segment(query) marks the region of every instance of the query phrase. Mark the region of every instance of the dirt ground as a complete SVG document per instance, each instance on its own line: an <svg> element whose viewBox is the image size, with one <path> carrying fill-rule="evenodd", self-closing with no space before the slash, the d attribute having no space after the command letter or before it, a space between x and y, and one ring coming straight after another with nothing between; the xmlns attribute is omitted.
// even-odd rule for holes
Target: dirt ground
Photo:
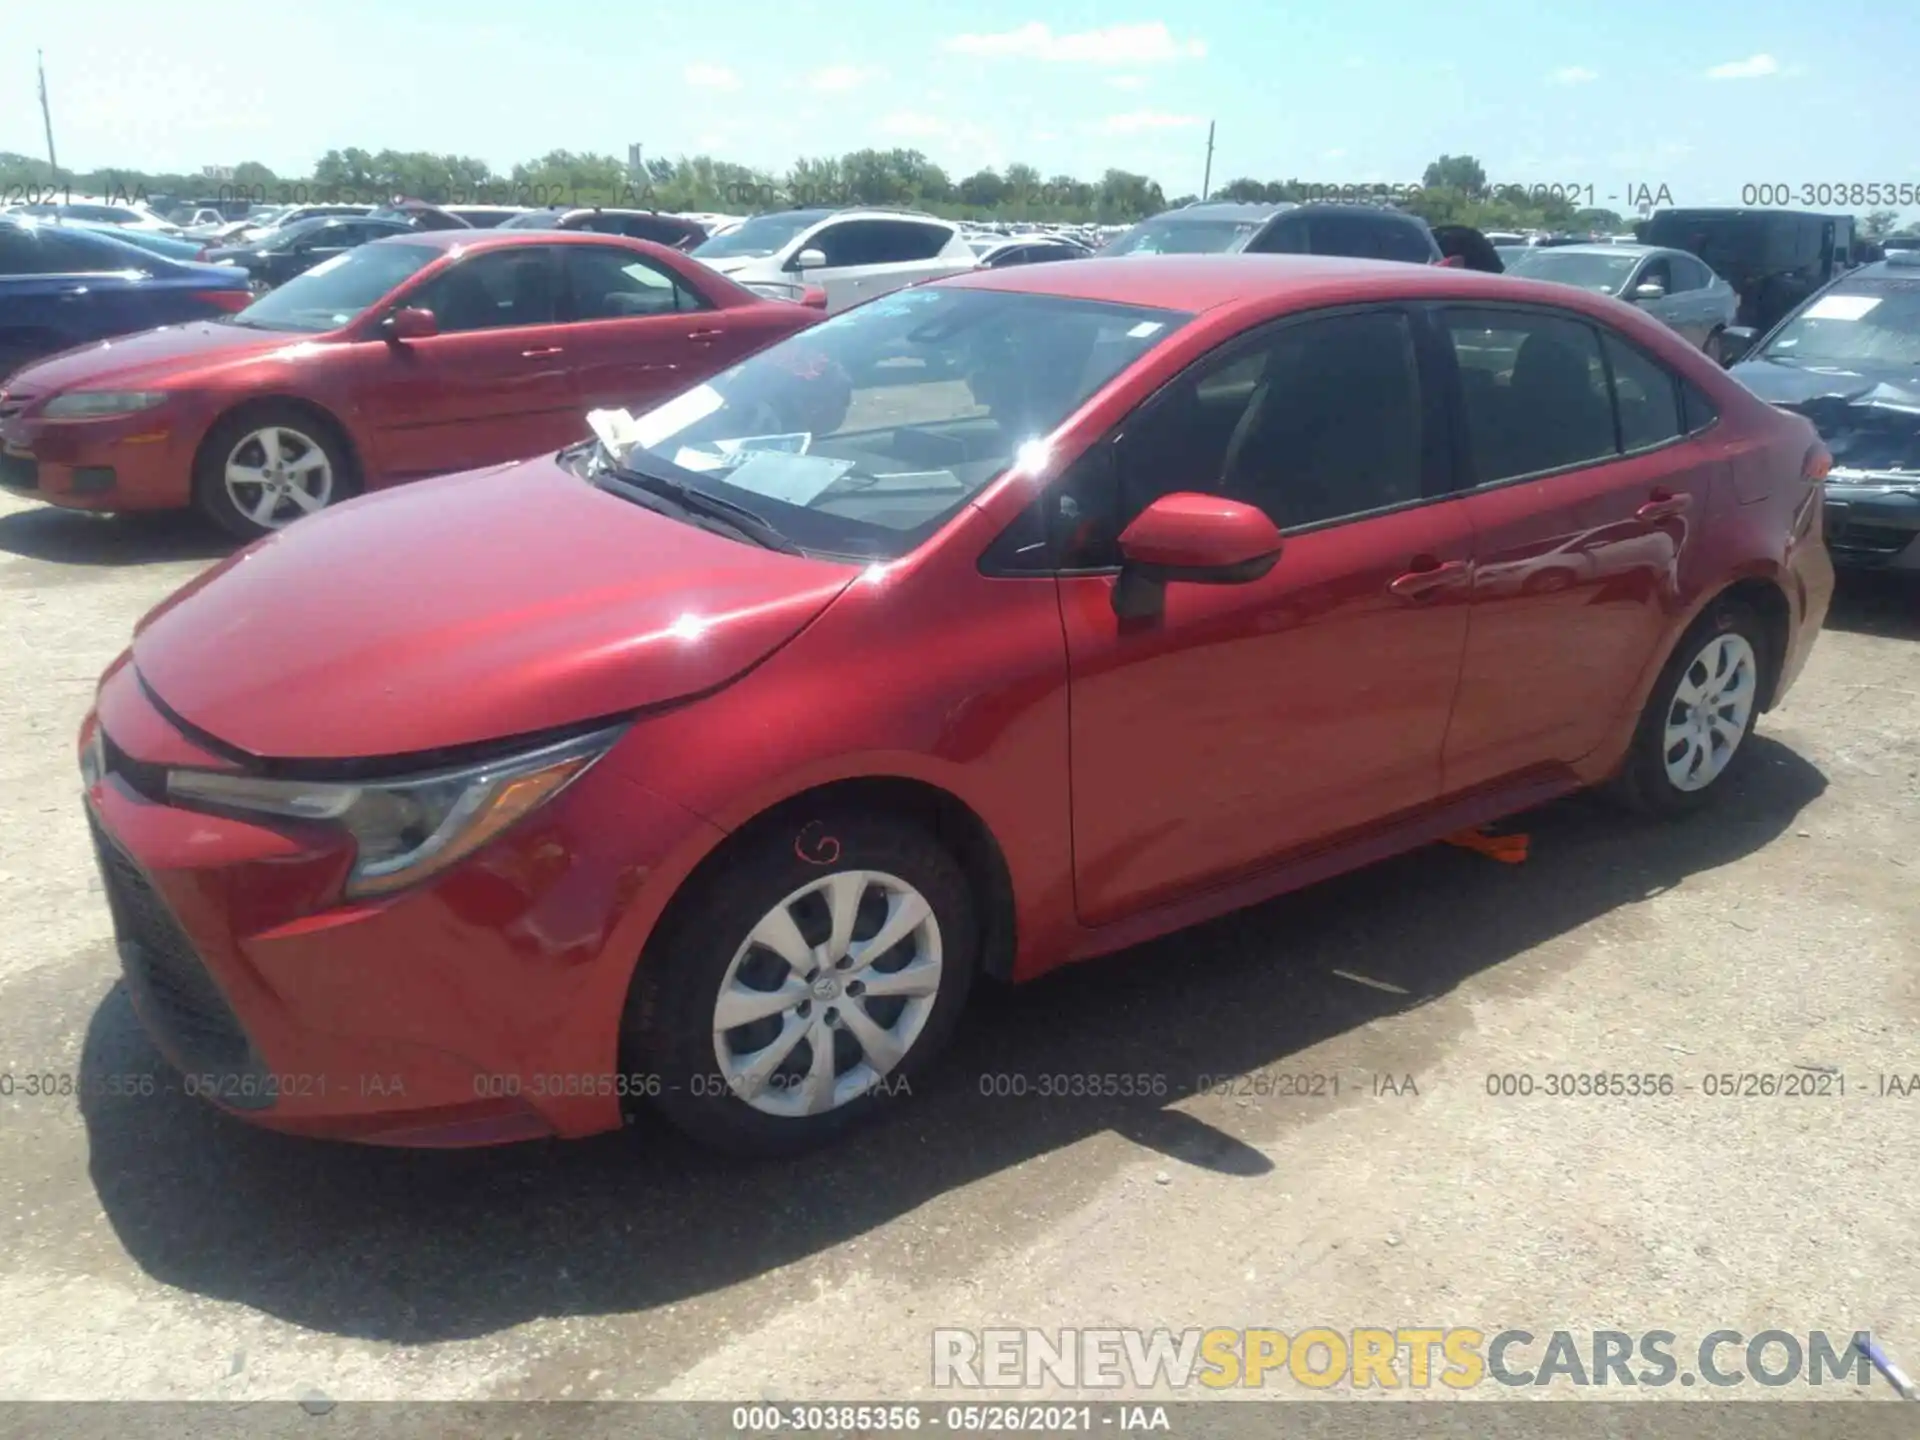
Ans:
<svg viewBox="0 0 1920 1440"><path fill-rule="evenodd" d="M185 1099L0 1098L0 1398L687 1398L930 1397L934 1326L1452 1326L1745 1332L1873 1329L1909 1370L1920 1368L1920 1098L1879 1095L1879 1076L1920 1074L1920 585L1849 584L1795 694L1762 725L1745 779L1704 816L1668 828L1635 823L1583 798L1529 816L1534 855L1519 868L1441 846L980 1003L935 1084L852 1144L796 1162L744 1168L701 1155L656 1125L591 1142L494 1152L406 1154L307 1143L254 1132ZM0 1066L11 1075L158 1070L123 998L80 808L72 741L96 678L145 608L222 552L195 524L75 517L0 498L0 894ZM1667 1072L1676 1093L1637 1100L1494 1097L1487 1076L1551 1071ZM1165 1076L1160 1100L987 1097L998 1077L1120 1073ZM1705 1075L1829 1067L1846 1077L1845 1097L1710 1098ZM1202 1076L1342 1076L1338 1097L1202 1094Z"/></svg>

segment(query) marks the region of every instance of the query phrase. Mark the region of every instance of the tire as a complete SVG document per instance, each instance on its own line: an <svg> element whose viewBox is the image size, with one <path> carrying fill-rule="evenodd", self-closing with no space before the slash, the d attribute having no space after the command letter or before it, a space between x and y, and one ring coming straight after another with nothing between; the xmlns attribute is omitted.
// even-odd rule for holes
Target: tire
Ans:
<svg viewBox="0 0 1920 1440"><path fill-rule="evenodd" d="M831 1141L905 1098L951 1037L973 980L979 944L975 900L959 862L923 828L885 814L837 812L768 827L675 908L667 927L644 955L630 995L622 1035L626 1069L658 1078L657 1106L671 1122L702 1145L737 1155L768 1156L800 1153ZM882 925L917 915L916 894L928 914L885 953L860 954ZM777 1005L754 998L785 988L787 1005L753 1020L719 1030L723 986L742 1016ZM863 897L841 913L853 916L851 950L835 943L828 894ZM801 971L749 936L781 938L783 910L802 944L786 939L787 953L809 968L823 955L829 965ZM906 976L884 982L905 993L880 997L866 989L882 976ZM905 1052L885 1069L871 1057L890 1048L874 1035ZM819 1069L832 1056L832 1088ZM771 1068L771 1076L755 1095L750 1089Z"/></svg>
<svg viewBox="0 0 1920 1440"><path fill-rule="evenodd" d="M250 541L284 528L294 520L350 497L360 489L350 450L334 424L304 408L286 403L269 403L240 409L216 422L200 449L193 478L193 497L196 508L222 528L242 541ZM257 471L263 479L245 483L237 477L241 471ZM318 502L308 506L302 496ZM230 466L235 478L229 485Z"/></svg>
<svg viewBox="0 0 1920 1440"><path fill-rule="evenodd" d="M1666 818L1698 810L1740 765L1759 712L1772 661L1764 629L1754 611L1734 601L1717 601L1683 634L1653 688L1614 788L1617 797L1637 812ZM1703 683L1715 687L1706 692L1708 717L1699 724L1670 722L1684 713Z"/></svg>

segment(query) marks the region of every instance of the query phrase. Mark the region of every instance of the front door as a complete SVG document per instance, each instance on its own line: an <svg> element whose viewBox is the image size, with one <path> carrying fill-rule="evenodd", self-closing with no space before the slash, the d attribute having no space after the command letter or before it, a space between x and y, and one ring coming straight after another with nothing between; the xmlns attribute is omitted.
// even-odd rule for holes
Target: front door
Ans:
<svg viewBox="0 0 1920 1440"><path fill-rule="evenodd" d="M1445 762L1447 790L1465 790L1537 767L1571 765L1603 743L1664 634L1722 463L1704 442L1685 437L1676 376L1644 352L1579 316L1537 308L1447 308L1440 314L1457 359L1473 485L1464 498L1478 546L1470 636Z"/></svg>
<svg viewBox="0 0 1920 1440"><path fill-rule="evenodd" d="M432 310L441 332L423 339L356 344L355 361L365 369L357 386L364 426L373 437L382 476L403 479L531 456L580 437L582 413L570 383L565 327L558 322L558 268L550 247L520 247L474 253L395 300L397 305Z"/></svg>
<svg viewBox="0 0 1920 1440"><path fill-rule="evenodd" d="M1434 409L1423 400L1413 318L1393 308L1350 311L1282 323L1215 353L1161 392L1067 475L1058 503L1084 536L1059 583L1071 674L1071 762L1076 895L1083 922L1099 925L1432 801L1440 791L1440 758L1466 638L1472 536L1461 501L1449 498ZM1115 617L1112 537L1155 497L1182 490L1221 494L1263 507L1288 537L1278 564L1263 579L1239 585L1168 584L1163 613L1143 622Z"/></svg>

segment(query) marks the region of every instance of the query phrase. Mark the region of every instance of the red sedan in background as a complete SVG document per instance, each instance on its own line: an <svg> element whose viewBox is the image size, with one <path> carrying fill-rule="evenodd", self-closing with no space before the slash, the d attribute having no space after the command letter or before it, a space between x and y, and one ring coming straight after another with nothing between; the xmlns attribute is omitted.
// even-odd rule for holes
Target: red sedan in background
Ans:
<svg viewBox="0 0 1920 1440"><path fill-rule="evenodd" d="M241 538L255 538L366 489L555 450L585 434L584 413L601 405L641 409L820 319L824 308L765 300L665 246L610 235L462 230L396 236L357 247L284 284L230 319L165 327L50 357L16 372L0 392L0 486L58 505L111 512L196 507Z"/></svg>
<svg viewBox="0 0 1920 1440"><path fill-rule="evenodd" d="M163 1050L213 1100L283 1130L396 1144L465 1144L612 1129L628 1104L655 1103L703 1141L763 1153L820 1142L921 1082L980 973L1020 981L1594 785L1659 815L1696 809L1738 773L1757 717L1787 694L1813 646L1833 585L1820 525L1827 454L1809 422L1764 404L1663 325L1610 298L1469 270L1293 256L1123 258L977 272L884 296L758 354L643 416L633 437L358 499L248 548L158 606L105 677L79 737L87 802L133 1002ZM1549 588L1513 583L1514 570L1585 535L1581 564Z"/></svg>

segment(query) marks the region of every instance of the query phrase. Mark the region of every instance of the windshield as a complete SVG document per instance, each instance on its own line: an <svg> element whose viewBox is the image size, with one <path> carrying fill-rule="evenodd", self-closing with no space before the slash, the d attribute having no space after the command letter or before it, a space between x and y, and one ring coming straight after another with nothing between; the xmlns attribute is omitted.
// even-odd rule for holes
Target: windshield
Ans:
<svg viewBox="0 0 1920 1440"><path fill-rule="evenodd" d="M1208 254L1233 252L1242 249L1266 223L1266 218L1245 220L1160 217L1143 222L1105 248L1103 255Z"/></svg>
<svg viewBox="0 0 1920 1440"><path fill-rule="evenodd" d="M346 325L440 255L439 249L415 244L372 243L349 250L322 263L263 296L236 316L233 323L267 329L324 332Z"/></svg>
<svg viewBox="0 0 1920 1440"><path fill-rule="evenodd" d="M795 211L754 217L727 234L709 239L690 252L697 258L705 260L720 258L763 258L782 250L795 236L828 216L826 211Z"/></svg>
<svg viewBox="0 0 1920 1440"><path fill-rule="evenodd" d="M1816 299L1785 324L1763 350L1763 358L1800 365L1831 365L1851 368L1866 365L1920 365L1920 282L1907 282L1895 286L1850 286L1831 290Z"/></svg>
<svg viewBox="0 0 1920 1440"><path fill-rule="evenodd" d="M1178 312L990 290L914 288L886 295L785 340L638 419L625 467L652 472L756 512L783 536L807 550L867 560L905 556L1011 465L1024 448L1044 439L1095 391L1191 318Z"/></svg>
<svg viewBox="0 0 1920 1440"><path fill-rule="evenodd" d="M1574 286L1609 295L1617 294L1637 265L1639 257L1632 254L1613 255L1572 252L1557 248L1532 248L1508 260L1503 256L1509 272L1528 278Z"/></svg>

